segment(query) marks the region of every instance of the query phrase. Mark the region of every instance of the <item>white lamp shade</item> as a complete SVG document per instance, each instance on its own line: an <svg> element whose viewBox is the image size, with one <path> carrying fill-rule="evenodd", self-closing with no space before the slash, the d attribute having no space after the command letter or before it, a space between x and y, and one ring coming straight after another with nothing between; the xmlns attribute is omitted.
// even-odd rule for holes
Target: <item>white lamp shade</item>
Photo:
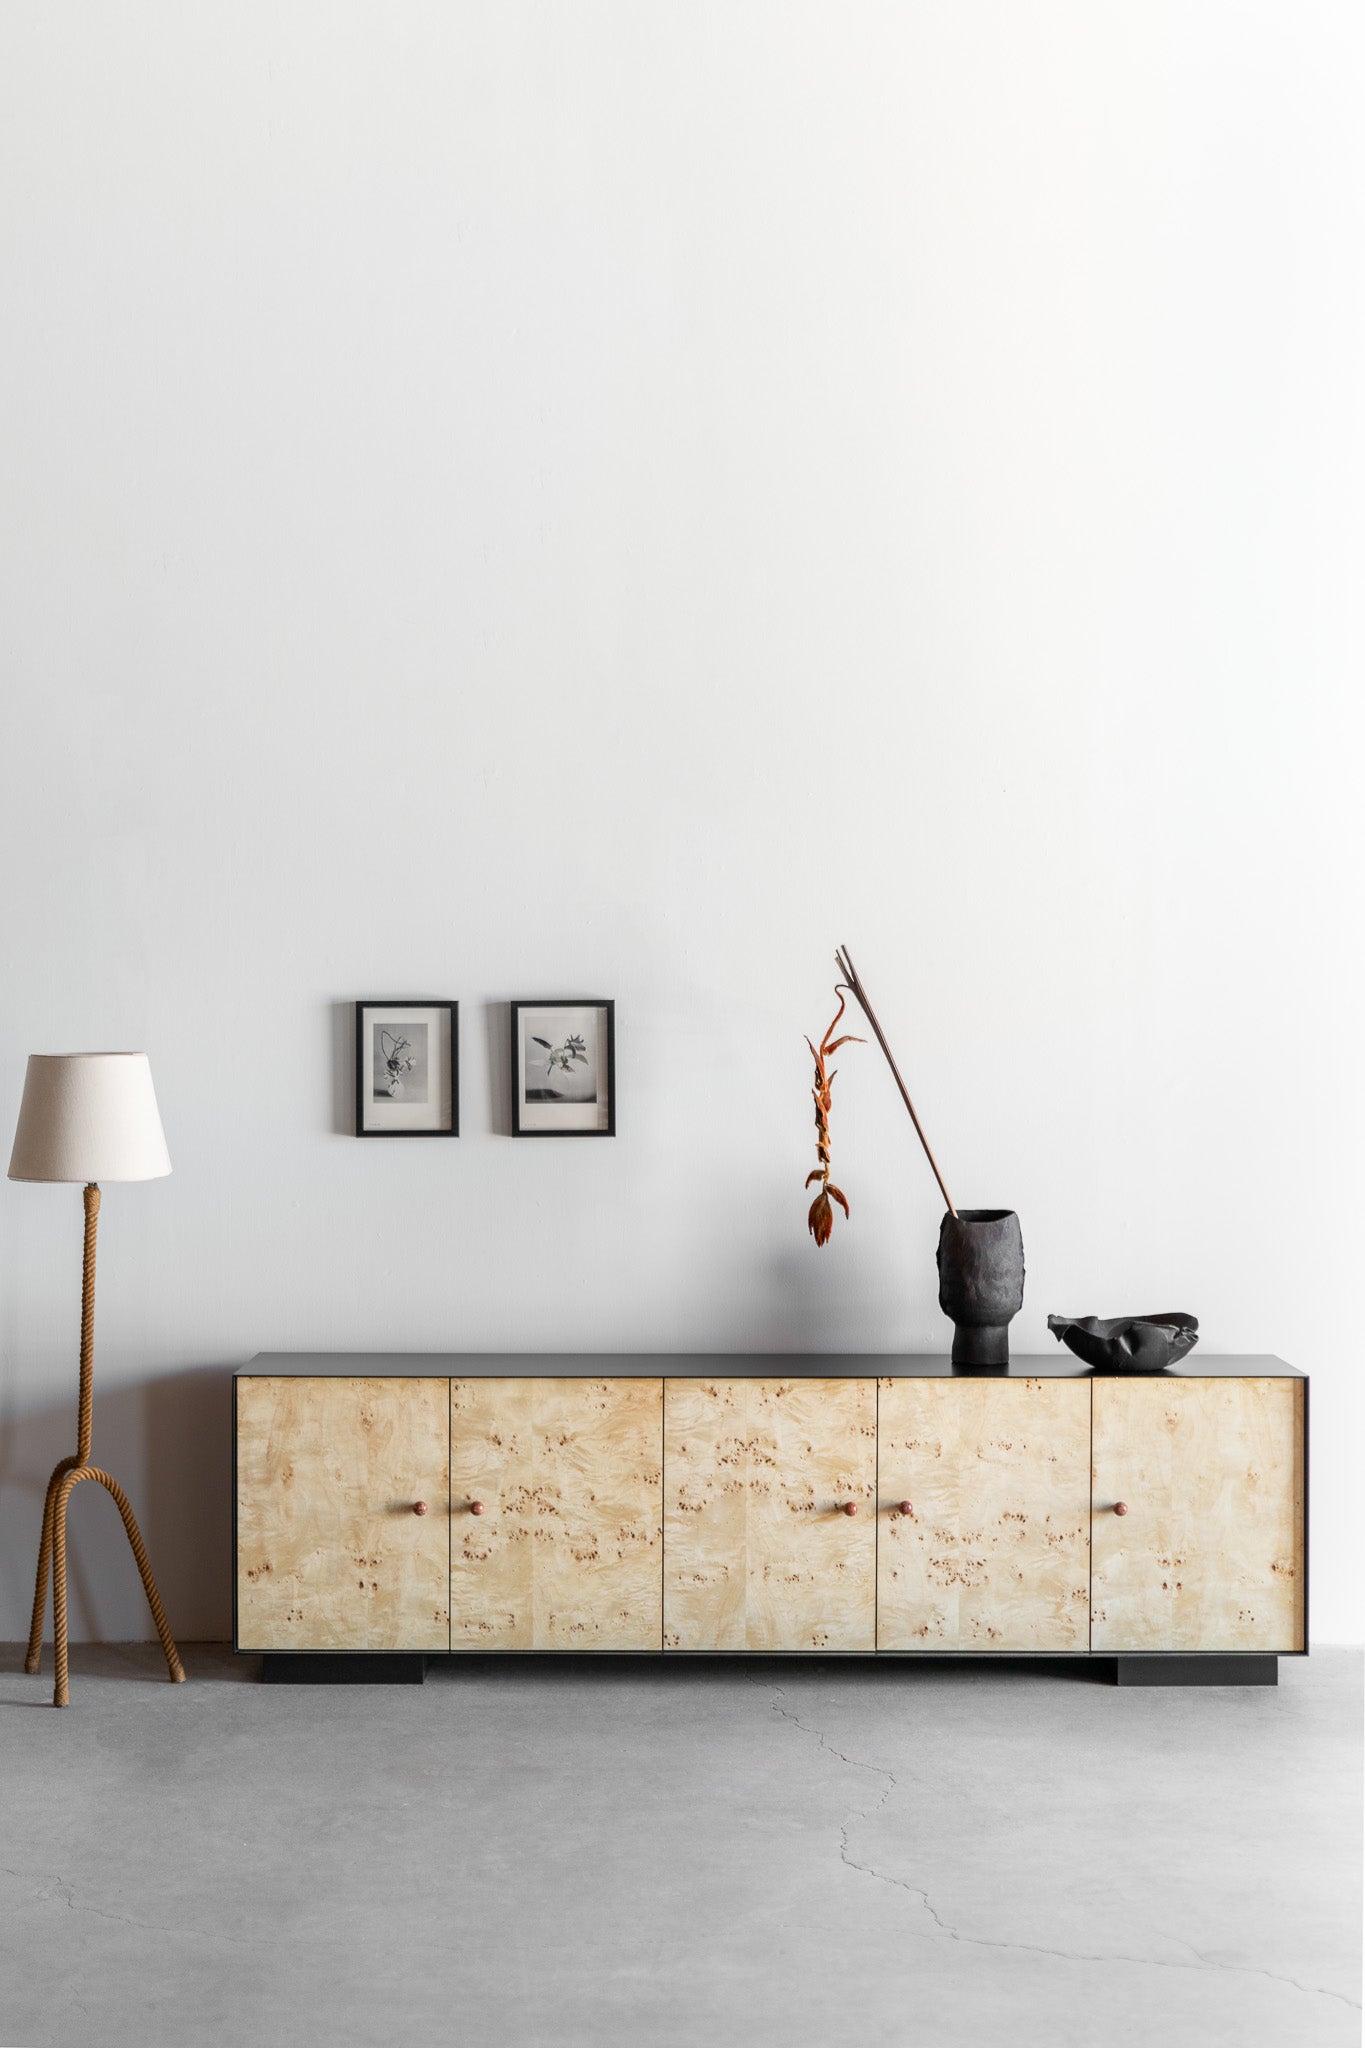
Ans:
<svg viewBox="0 0 1365 2048"><path fill-rule="evenodd" d="M8 1178L21 1181L94 1182L142 1180L169 1175L171 1167L146 1054L135 1052L29 1056Z"/></svg>

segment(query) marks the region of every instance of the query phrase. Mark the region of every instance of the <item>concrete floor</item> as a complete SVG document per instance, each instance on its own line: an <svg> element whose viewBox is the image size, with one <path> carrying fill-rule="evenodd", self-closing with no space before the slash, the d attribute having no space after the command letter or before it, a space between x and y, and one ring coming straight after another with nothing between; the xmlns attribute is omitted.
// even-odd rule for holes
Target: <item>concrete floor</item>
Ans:
<svg viewBox="0 0 1365 2048"><path fill-rule="evenodd" d="M1361 1657L1341 1649L1282 1664L1279 1690L1118 1691L1074 1670L817 1663L442 1662L421 1688L265 1688L220 1646L187 1649L188 1685L159 1683L154 1647L77 1650L71 1710L50 1711L50 1677L25 1678L18 1646L0 1658L0 2048L367 2048L404 2039L599 2048L789 2048L796 2040L874 2038L895 2048L1129 2048L1354 2048L1359 2039Z"/></svg>

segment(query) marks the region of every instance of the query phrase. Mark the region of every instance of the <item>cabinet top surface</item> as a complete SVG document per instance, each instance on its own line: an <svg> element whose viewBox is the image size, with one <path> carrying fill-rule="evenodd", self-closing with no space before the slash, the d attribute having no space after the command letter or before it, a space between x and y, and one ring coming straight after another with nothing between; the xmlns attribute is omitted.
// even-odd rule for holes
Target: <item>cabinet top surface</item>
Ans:
<svg viewBox="0 0 1365 2048"><path fill-rule="evenodd" d="M283 1351L258 1353L233 1376L473 1378L477 1377L820 1378L922 1377L997 1378L1117 1378L1304 1377L1275 1355L1223 1355L1195 1350L1180 1365L1162 1374L1098 1374L1061 1346L1055 1353L1014 1357L1007 1369L954 1369L947 1354L760 1353L692 1354L633 1352L518 1353Z"/></svg>

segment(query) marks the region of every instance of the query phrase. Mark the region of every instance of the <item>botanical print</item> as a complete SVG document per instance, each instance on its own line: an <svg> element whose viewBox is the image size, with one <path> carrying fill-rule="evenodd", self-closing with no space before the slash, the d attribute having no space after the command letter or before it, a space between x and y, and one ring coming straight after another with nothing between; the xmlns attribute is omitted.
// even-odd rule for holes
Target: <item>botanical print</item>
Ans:
<svg viewBox="0 0 1365 2048"><path fill-rule="evenodd" d="M528 1051L525 1099L529 1102L560 1102L595 1103L598 1099L595 1060L588 1051L589 1037L586 1033L571 1033L557 1046L538 1034L531 1033L529 1044L542 1050L544 1078L537 1081L531 1077L540 1064L540 1057Z"/></svg>
<svg viewBox="0 0 1365 2048"><path fill-rule="evenodd" d="M374 1031L373 1062L373 1092L375 1100L403 1099L425 1101L428 1093L428 1026L424 1023L411 1023L401 1028L377 1025Z"/></svg>

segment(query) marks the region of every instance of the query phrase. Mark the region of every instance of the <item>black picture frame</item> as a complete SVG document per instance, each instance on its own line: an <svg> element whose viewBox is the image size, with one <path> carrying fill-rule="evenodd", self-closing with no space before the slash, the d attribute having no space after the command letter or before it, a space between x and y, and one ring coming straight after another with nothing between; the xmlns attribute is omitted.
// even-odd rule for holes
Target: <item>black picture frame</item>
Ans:
<svg viewBox="0 0 1365 2048"><path fill-rule="evenodd" d="M459 1006L456 1000L429 998L358 999L355 1004L355 1136L367 1138L459 1137ZM403 1109L417 1109L419 1104L401 1102L401 1075L393 1098L386 1103L375 1088L375 1047L371 1032L372 1023L382 1030L388 1027L372 1013L398 1013L411 1012L447 1013L447 1046L427 1055L427 1108L435 1100L434 1120L426 1123L402 1116ZM402 1014L396 1014L393 1020L401 1037ZM411 1048L406 1052L411 1066Z"/></svg>
<svg viewBox="0 0 1365 2048"><path fill-rule="evenodd" d="M616 1129L615 999L580 997L515 1001L510 1004L510 1044L511 1134L516 1137L615 1137ZM523 1057L527 1036L550 1051L573 1041L575 1023L580 1037L585 1029L581 1012L598 1011L600 1038L593 1049L597 1089L592 1101L553 1101L548 1079L544 1098L537 1100L525 1090ZM562 1021L562 1041L551 1023L550 1035L529 1032L529 1013L581 1013L577 1019L567 1014ZM587 1065L586 1050L579 1057Z"/></svg>

